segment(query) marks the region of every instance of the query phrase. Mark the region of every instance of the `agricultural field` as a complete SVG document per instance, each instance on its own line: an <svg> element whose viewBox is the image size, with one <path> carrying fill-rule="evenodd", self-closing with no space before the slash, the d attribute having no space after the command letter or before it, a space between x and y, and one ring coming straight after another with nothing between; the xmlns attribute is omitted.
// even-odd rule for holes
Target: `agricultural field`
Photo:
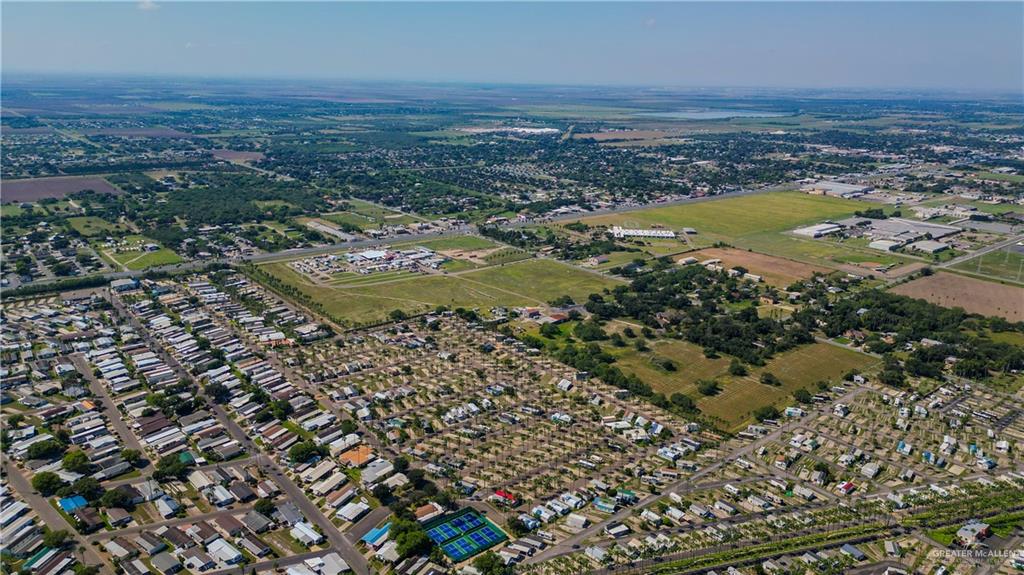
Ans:
<svg viewBox="0 0 1024 575"><path fill-rule="evenodd" d="M930 276L925 276L897 286L891 290L898 294L921 299L946 307L960 307L969 312L992 316L999 316L1011 321L1024 321L1024 288L954 274L941 272Z"/></svg>
<svg viewBox="0 0 1024 575"><path fill-rule="evenodd" d="M979 275L989 276L1018 283L1024 283L1024 252L1009 248L986 253L951 266L955 269Z"/></svg>
<svg viewBox="0 0 1024 575"><path fill-rule="evenodd" d="M129 233L129 227L119 223L112 223L101 218L93 216L81 216L67 218L67 223L75 230L83 236L117 235Z"/></svg>
<svg viewBox="0 0 1024 575"><path fill-rule="evenodd" d="M85 190L92 190L99 193L120 194L121 190L115 187L102 177L52 177L5 181L3 185L3 202L32 202L46 198L61 198Z"/></svg>
<svg viewBox="0 0 1024 575"><path fill-rule="evenodd" d="M745 267L750 273L762 276L766 283L777 287L784 288L800 280L808 278L815 272L828 273L829 269L823 267L754 252L727 248L711 248L694 252L690 252L679 257L694 257L700 260L716 258L722 260L724 266L731 268L737 266Z"/></svg>

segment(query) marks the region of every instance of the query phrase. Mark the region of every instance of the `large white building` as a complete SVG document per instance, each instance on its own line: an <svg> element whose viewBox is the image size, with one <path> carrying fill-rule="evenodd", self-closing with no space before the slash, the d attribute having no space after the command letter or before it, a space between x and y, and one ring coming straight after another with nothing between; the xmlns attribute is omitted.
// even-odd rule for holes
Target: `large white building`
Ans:
<svg viewBox="0 0 1024 575"><path fill-rule="evenodd" d="M611 229L612 236L616 238L635 237L658 238L671 239L676 237L676 233L670 230L650 229L629 229L614 225Z"/></svg>

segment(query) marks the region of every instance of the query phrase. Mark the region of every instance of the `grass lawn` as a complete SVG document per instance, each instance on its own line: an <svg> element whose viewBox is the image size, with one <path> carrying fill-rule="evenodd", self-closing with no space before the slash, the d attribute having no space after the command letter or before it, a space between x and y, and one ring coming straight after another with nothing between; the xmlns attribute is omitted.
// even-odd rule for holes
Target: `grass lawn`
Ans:
<svg viewBox="0 0 1024 575"><path fill-rule="evenodd" d="M444 305L451 307L479 307L540 305L565 293L582 300L589 294L617 284L615 280L579 270L554 261L532 260L527 262L486 268L456 276L405 274L390 281L361 285L357 279L345 278L340 286L316 285L281 262L262 265L260 269L297 288L322 305L324 310L338 321L349 325L383 320L391 310L400 309L408 313L419 313Z"/></svg>
<svg viewBox="0 0 1024 575"><path fill-rule="evenodd" d="M648 343L652 350L638 353L633 347L617 348L606 346L606 350L618 358L614 364L627 373L633 373L655 390L667 396L679 392L693 397L703 413L719 421L724 429L736 430L749 421L753 411L762 406L773 405L779 407L793 403L792 393L801 388L810 388L818 381L828 379L836 381L851 368L863 369L878 361L870 356L829 344L815 343L780 354L761 367L751 367L748 376L736 377L728 374L730 357L706 358L701 347L688 342L677 340L661 340ZM723 390L716 396L703 396L696 390L696 382L701 379L716 379ZM784 384L778 388L759 383L760 374L767 371L775 374ZM668 371L654 364L657 359L670 359L676 364L676 371Z"/></svg>
<svg viewBox="0 0 1024 575"><path fill-rule="evenodd" d="M823 196L817 196L796 192L779 192L753 195L599 216L582 220L588 224L653 226L658 224L676 230L686 227L693 227L701 234L713 234L727 238L735 238L768 231L787 231L806 224L817 223L825 219L848 216L865 206L859 202Z"/></svg>
<svg viewBox="0 0 1024 575"><path fill-rule="evenodd" d="M1024 183L1024 175L1012 174L1006 174L990 172L978 172L976 177L983 179L1016 183Z"/></svg>
<svg viewBox="0 0 1024 575"><path fill-rule="evenodd" d="M414 245L421 246L436 251L446 251L453 250L472 251L496 248L495 242L477 236L467 235L453 237L430 240L423 242L418 242L408 245ZM397 247L407 244L396 244Z"/></svg>
<svg viewBox="0 0 1024 575"><path fill-rule="evenodd" d="M116 223L112 223L101 218L93 216L80 216L66 219L69 225L83 236L116 235L127 233L131 230L122 224Z"/></svg>
<svg viewBox="0 0 1024 575"><path fill-rule="evenodd" d="M123 237L124 246L131 249L123 249L119 252L112 248L105 247L101 243L93 246L99 255L110 263L131 270L141 270L151 267L178 263L184 261L181 257L168 248L162 247L154 251L146 251L142 249L143 245L149 243L157 243L152 240L140 235L131 235Z"/></svg>
<svg viewBox="0 0 1024 575"><path fill-rule="evenodd" d="M494 266L459 276L463 279L488 285L504 290L511 290L546 302L567 294L577 301L584 301L589 294L596 293L621 283L607 277L573 268L552 260L532 259L527 261L506 265Z"/></svg>
<svg viewBox="0 0 1024 575"><path fill-rule="evenodd" d="M345 223L357 226L362 229L377 228L384 224L396 225L401 224L409 224L420 220L415 217L362 200L350 199L346 202L352 207L348 210L320 215L324 219L339 224Z"/></svg>
<svg viewBox="0 0 1024 575"><path fill-rule="evenodd" d="M791 393L801 388L810 388L817 382L823 380L838 381L844 373L854 368L863 370L879 361L874 358L861 353L825 343L815 343L777 355L765 366L751 369L749 375L740 377L726 375L720 378L722 392L715 396L699 398L698 405L703 412L722 421L728 429L737 429L751 419L753 411L762 406L771 405L778 407L794 403ZM781 380L782 385L777 387L761 384L758 379L763 372L770 372Z"/></svg>
<svg viewBox="0 0 1024 575"><path fill-rule="evenodd" d="M731 359L723 357L712 359L706 358L701 347L692 343L680 340L661 340L654 342L649 342L650 352L637 352L634 347L618 348L605 345L605 350L617 357L616 365L625 372L635 374L657 392L661 392L667 396L677 392L689 393L696 398L695 382L700 379L712 379L726 373ZM676 371L667 371L656 365L653 360L670 358L677 367Z"/></svg>
<svg viewBox="0 0 1024 575"><path fill-rule="evenodd" d="M850 215L867 207L864 202L793 192L776 192L720 199L697 203L605 215L584 219L585 223L592 225L622 225L628 227L650 227L657 225L676 230L686 227L694 227L699 233L691 239L701 245L721 241L740 248L833 267L844 264L887 264L905 261L897 255L888 254L853 245L844 245L833 241L799 238L788 233L796 228ZM687 246L681 242L678 251L683 251Z"/></svg>
<svg viewBox="0 0 1024 575"><path fill-rule="evenodd" d="M953 268L967 272L992 276L1012 281L1024 283L1024 253L1019 252L1008 249L1003 249L983 254L952 266Z"/></svg>

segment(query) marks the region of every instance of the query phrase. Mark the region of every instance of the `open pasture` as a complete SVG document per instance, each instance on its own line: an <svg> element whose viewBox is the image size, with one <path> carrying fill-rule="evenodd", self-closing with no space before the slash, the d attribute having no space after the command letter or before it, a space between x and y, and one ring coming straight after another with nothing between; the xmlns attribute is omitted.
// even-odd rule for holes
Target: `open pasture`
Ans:
<svg viewBox="0 0 1024 575"><path fill-rule="evenodd" d="M974 274L990 276L1019 283L1024 283L1024 251L1009 248L986 253L954 265L952 268Z"/></svg>

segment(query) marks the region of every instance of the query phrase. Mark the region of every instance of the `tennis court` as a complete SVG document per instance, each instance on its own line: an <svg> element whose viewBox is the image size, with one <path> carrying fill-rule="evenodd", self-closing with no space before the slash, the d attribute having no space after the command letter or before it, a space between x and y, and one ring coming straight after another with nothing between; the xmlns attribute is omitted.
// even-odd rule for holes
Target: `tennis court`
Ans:
<svg viewBox="0 0 1024 575"><path fill-rule="evenodd" d="M507 539L506 535L491 522L474 509L466 508L453 515L443 516L432 521L426 525L426 533L441 549L448 556L455 562L460 562L481 552Z"/></svg>

